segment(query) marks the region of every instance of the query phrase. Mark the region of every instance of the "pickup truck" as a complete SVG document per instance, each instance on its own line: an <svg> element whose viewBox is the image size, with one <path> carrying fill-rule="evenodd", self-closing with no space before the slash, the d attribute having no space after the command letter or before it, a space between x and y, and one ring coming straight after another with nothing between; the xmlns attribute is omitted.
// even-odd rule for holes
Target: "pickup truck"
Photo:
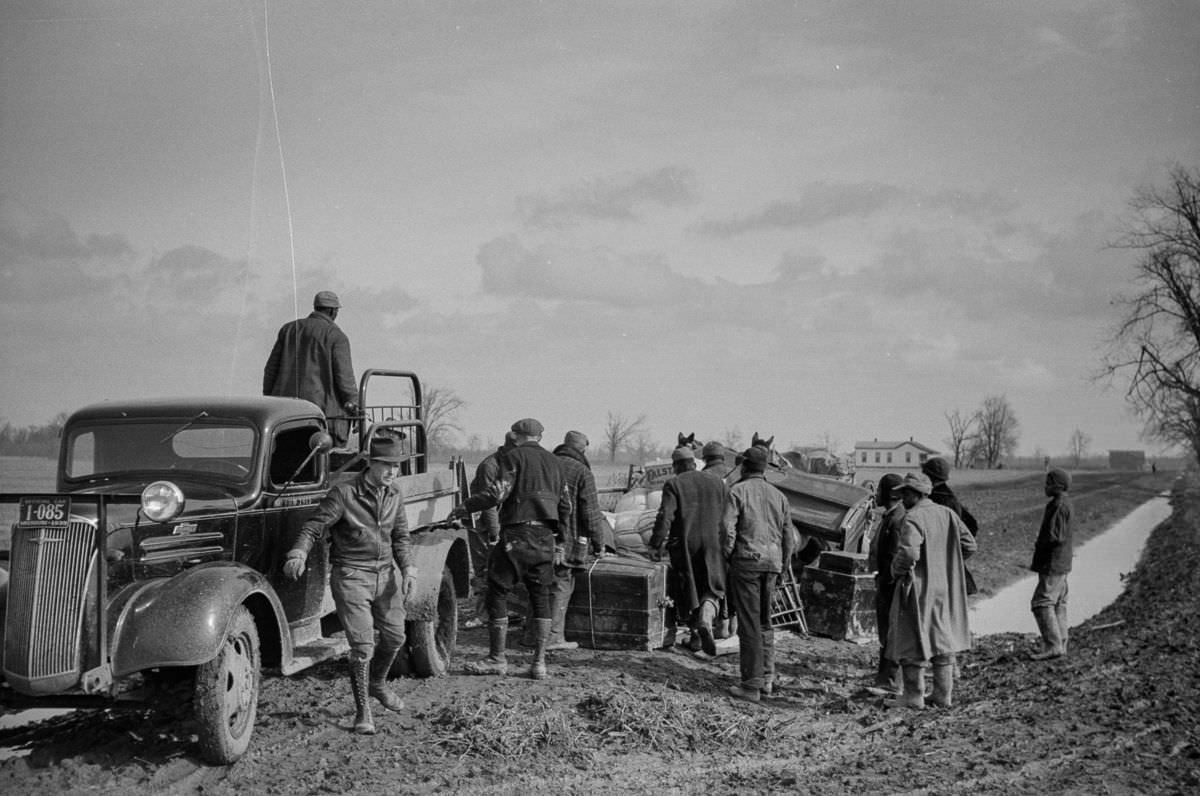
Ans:
<svg viewBox="0 0 1200 796"><path fill-rule="evenodd" d="M54 493L0 495L0 505L13 519L7 577L0 577L3 656L0 702L10 707L112 707L161 698L165 688L186 694L194 706L201 757L213 764L231 764L247 750L253 732L262 670L290 675L348 650L329 591L328 545L316 544L300 581L286 580L281 568L296 532L333 485L365 469L370 438L387 433L401 439L409 458L399 479L413 536L418 582L407 602L408 643L392 672L432 677L445 673L457 639L457 600L469 594L472 573L465 528L440 522L466 496L467 480L461 459L435 470L429 467L421 383L413 372L370 369L362 375L352 447L336 450L327 429L330 421L315 404L300 399L258 396L110 401L83 408L70 415L63 430ZM377 386L385 383L403 397L403 403L371 404Z"/></svg>

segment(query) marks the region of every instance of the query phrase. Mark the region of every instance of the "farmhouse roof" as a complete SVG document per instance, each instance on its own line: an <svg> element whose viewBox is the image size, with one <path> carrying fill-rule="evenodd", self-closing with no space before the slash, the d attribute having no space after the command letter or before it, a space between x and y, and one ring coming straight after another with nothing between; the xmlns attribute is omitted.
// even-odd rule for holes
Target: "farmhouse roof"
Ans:
<svg viewBox="0 0 1200 796"><path fill-rule="evenodd" d="M855 450L895 450L905 445L909 445L916 448L921 451L930 454L936 454L938 451L911 439L898 441L881 441L877 440L867 441L860 441L855 443Z"/></svg>

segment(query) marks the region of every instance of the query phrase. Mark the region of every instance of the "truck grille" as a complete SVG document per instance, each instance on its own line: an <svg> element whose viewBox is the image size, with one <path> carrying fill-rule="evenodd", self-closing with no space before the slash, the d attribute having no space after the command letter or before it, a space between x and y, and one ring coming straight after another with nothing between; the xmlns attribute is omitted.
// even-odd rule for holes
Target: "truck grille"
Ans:
<svg viewBox="0 0 1200 796"><path fill-rule="evenodd" d="M82 630L87 600L87 590L95 563L96 529L92 522L75 520L68 525L14 526L13 530L3 666L6 678L13 687L32 695L58 692L76 685L82 670Z"/></svg>

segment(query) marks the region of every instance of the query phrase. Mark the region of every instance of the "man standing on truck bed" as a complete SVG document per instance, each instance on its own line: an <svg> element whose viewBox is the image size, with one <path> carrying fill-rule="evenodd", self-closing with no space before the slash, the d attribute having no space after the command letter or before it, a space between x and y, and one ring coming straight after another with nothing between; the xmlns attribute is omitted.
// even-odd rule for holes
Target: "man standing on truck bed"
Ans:
<svg viewBox="0 0 1200 796"><path fill-rule="evenodd" d="M401 711L405 704L387 685L387 676L396 657L405 642L405 600L415 584L416 574L403 496L396 481L405 458L399 439L381 436L370 441L368 469L351 482L335 485L321 502L315 513L301 528L283 567L287 578L297 580L304 571L308 552L328 528L331 537L330 566L330 589L350 646L349 669L356 710L354 732L361 734L375 734L369 698L376 697L388 710ZM375 632L379 633L379 645L375 645Z"/></svg>
<svg viewBox="0 0 1200 796"><path fill-rule="evenodd" d="M327 418L358 414L357 393L348 338L335 322L340 308L340 299L332 291L322 291L315 294L312 312L306 317L292 321L281 327L264 369L263 395L302 398L310 401L322 409ZM349 434L349 421L344 419L329 420L329 431L338 447L345 446Z"/></svg>
<svg viewBox="0 0 1200 796"><path fill-rule="evenodd" d="M539 445L544 426L534 418L525 418L511 425L516 444L501 458L501 468L496 479L451 511L449 519L460 519L493 506L499 506L500 538L490 555L488 577L489 654L484 661L467 665L468 674L507 674L508 594L519 581L526 584L535 619L535 653L530 672L532 679L544 679L547 675L545 655L552 624L549 602L550 590L555 581L555 565L566 563L561 528L569 522L570 504L559 458Z"/></svg>

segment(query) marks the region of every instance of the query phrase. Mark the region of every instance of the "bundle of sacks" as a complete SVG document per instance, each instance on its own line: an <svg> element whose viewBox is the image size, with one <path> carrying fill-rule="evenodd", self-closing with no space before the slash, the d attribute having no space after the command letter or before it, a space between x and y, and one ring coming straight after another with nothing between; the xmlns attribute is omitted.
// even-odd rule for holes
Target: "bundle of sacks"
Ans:
<svg viewBox="0 0 1200 796"><path fill-rule="evenodd" d="M615 548L618 555L629 555L646 556L649 551L649 541L651 537L662 495L661 489L636 488L621 496L613 512L605 512L604 515L613 529L614 533Z"/></svg>

